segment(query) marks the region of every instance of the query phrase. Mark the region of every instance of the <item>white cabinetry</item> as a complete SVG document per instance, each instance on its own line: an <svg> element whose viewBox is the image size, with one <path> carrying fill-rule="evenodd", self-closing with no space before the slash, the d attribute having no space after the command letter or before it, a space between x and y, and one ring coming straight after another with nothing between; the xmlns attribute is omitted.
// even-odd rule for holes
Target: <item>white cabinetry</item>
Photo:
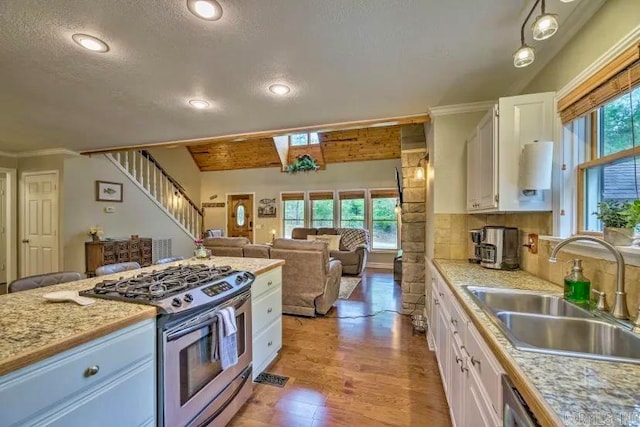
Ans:
<svg viewBox="0 0 640 427"><path fill-rule="evenodd" d="M253 380L273 362L282 346L282 269L279 267L257 276L252 288L252 316Z"/></svg>
<svg viewBox="0 0 640 427"><path fill-rule="evenodd" d="M62 426L66 427L85 426L156 426L156 334L155 319L150 319L113 333L0 377L0 400L4 406L0 416L0 426Z"/></svg>
<svg viewBox="0 0 640 427"><path fill-rule="evenodd" d="M497 105L487 112L467 141L467 208L471 212L546 211L551 210L551 196L549 191L541 191L534 195L524 196L519 187L520 158L523 145L537 141L553 141L554 132L554 92L548 92L510 97L500 98Z"/></svg>
<svg viewBox="0 0 640 427"><path fill-rule="evenodd" d="M469 319L435 268L432 268L432 308L430 322L430 328L436 349L436 355L451 414L453 424L458 427L492 427L501 426L502 408L502 398L500 382L503 371L499 364L473 324Z"/></svg>

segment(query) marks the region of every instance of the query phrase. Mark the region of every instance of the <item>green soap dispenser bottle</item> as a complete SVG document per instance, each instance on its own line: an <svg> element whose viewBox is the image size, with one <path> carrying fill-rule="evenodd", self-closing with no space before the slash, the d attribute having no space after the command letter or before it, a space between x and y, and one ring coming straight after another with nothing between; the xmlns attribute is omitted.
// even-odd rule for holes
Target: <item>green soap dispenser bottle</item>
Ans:
<svg viewBox="0 0 640 427"><path fill-rule="evenodd" d="M580 305L584 305L588 306L590 302L590 289L591 283L589 279L584 276L581 259L574 259L570 274L564 278L564 298L569 301L573 302Z"/></svg>

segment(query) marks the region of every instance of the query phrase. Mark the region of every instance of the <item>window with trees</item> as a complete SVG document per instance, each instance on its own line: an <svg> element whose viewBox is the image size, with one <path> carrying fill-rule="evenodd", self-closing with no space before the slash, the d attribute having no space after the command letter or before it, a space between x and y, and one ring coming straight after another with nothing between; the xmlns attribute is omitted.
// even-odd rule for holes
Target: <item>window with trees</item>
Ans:
<svg viewBox="0 0 640 427"><path fill-rule="evenodd" d="M394 250L398 248L398 219L395 211L397 200L397 191L393 190L370 190L371 210L371 245L372 249L385 250Z"/></svg>
<svg viewBox="0 0 640 427"><path fill-rule="evenodd" d="M308 145L319 144L319 135L315 131L310 133L305 133L293 134L289 136L289 141L291 146L303 146Z"/></svg>
<svg viewBox="0 0 640 427"><path fill-rule="evenodd" d="M331 190L327 192L309 192L311 220L311 226L315 228L327 227L329 228L334 227L334 194Z"/></svg>
<svg viewBox="0 0 640 427"><path fill-rule="evenodd" d="M365 212L365 191L346 191L339 193L340 209L340 227L345 228L365 228L365 223L366 219Z"/></svg>
<svg viewBox="0 0 640 427"><path fill-rule="evenodd" d="M283 236L287 238L291 238L292 230L297 227L305 227L305 202L304 193L300 192L301 193L283 193L281 197L282 201Z"/></svg>
<svg viewBox="0 0 640 427"><path fill-rule="evenodd" d="M582 189L578 203L578 226L582 232L599 232L603 230L603 223L595 217L600 203L605 202L615 205L640 199L640 167L637 147L640 142L640 85L618 96L587 115L576 119L569 125L575 135L582 135L583 149L578 155L578 188Z"/></svg>

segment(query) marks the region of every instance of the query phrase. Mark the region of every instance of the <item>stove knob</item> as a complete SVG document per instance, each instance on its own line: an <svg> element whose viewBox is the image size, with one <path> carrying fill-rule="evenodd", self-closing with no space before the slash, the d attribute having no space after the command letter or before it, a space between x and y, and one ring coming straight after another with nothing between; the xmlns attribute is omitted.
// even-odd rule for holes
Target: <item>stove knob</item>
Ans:
<svg viewBox="0 0 640 427"><path fill-rule="evenodd" d="M250 274L245 272L243 275L243 276L245 280L249 280L250 278Z"/></svg>
<svg viewBox="0 0 640 427"><path fill-rule="evenodd" d="M171 305L175 307L180 307L182 305L182 301L178 298L177 297L172 299Z"/></svg>
<svg viewBox="0 0 640 427"><path fill-rule="evenodd" d="M244 280L243 276L239 276L241 275L237 276L235 281L236 281L237 284L239 284Z"/></svg>
<svg viewBox="0 0 640 427"><path fill-rule="evenodd" d="M185 294L184 297L184 301L187 303L191 303L193 300L193 296L190 294Z"/></svg>

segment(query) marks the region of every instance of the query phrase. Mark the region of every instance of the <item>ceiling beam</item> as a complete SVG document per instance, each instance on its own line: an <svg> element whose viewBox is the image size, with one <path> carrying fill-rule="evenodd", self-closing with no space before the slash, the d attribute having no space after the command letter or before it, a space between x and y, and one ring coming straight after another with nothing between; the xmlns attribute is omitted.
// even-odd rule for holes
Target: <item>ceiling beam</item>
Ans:
<svg viewBox="0 0 640 427"><path fill-rule="evenodd" d="M217 142L238 142L250 139L269 138L293 133L316 132L325 132L373 127L416 124L430 122L430 116L425 113L421 114L356 121L344 122L311 126L266 131L249 133L244 133L214 137L171 141L147 144L113 147L95 150L88 150L80 153L85 155L98 154L128 150L132 150L154 148L173 148L183 146L193 146L210 144Z"/></svg>

